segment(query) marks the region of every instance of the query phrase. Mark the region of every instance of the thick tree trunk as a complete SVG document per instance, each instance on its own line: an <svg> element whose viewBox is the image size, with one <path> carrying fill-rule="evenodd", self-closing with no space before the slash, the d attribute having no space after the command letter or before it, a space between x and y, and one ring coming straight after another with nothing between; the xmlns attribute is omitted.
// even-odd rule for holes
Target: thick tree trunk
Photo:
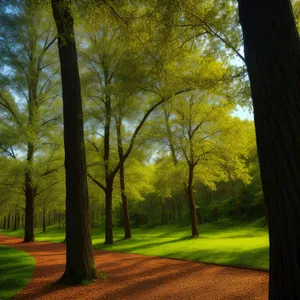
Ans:
<svg viewBox="0 0 300 300"><path fill-rule="evenodd" d="M250 0L239 0L239 13L243 31L246 61L250 80L253 102L257 143L263 189L269 224L270 256L269 299L274 300L289 300L300 299L300 205L300 74L300 45L298 32L294 20L291 4L289 0L266 1Z"/></svg>
<svg viewBox="0 0 300 300"><path fill-rule="evenodd" d="M4 216L3 225L3 229L6 229L6 216Z"/></svg>
<svg viewBox="0 0 300 300"><path fill-rule="evenodd" d="M58 33L58 45L61 70L63 97L64 133L65 157L66 183L66 255L67 257L65 273L61 279L64 283L74 284L95 279L97 275L92 250L89 207L87 181L86 159L85 154L83 120L81 92L76 45L74 35L74 31L71 0L52 0L52 9Z"/></svg>
<svg viewBox="0 0 300 300"><path fill-rule="evenodd" d="M112 202L113 184L113 180L109 178L106 179L106 183L105 200L106 200L105 205L106 203L105 210L106 225L105 240L105 244L113 244L113 227L112 208Z"/></svg>
<svg viewBox="0 0 300 300"><path fill-rule="evenodd" d="M190 218L192 230L192 238L198 238L199 236L198 227L198 223L197 216L196 207L193 190L193 180L194 170L193 166L189 165L189 174L188 185L185 189L189 204L190 212Z"/></svg>

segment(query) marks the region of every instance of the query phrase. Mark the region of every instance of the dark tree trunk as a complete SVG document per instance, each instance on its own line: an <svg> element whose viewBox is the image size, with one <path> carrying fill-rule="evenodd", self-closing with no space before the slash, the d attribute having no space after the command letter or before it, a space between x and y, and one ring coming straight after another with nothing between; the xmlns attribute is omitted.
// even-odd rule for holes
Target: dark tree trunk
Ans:
<svg viewBox="0 0 300 300"><path fill-rule="evenodd" d="M74 284L95 279L97 275L92 250L88 194L86 162L84 140L82 104L80 82L73 22L72 9L72 0L52 0L52 9L58 33L58 45L61 71L63 98L64 132L65 158L66 182L66 253L67 259L65 272L61 280L67 283Z"/></svg>
<svg viewBox="0 0 300 300"><path fill-rule="evenodd" d="M42 232L45 233L46 231L46 210L47 209L43 208L42 217L42 225L43 229L42 227Z"/></svg>
<svg viewBox="0 0 300 300"><path fill-rule="evenodd" d="M185 189L189 204L190 212L190 218L192 230L192 236L190 237L197 238L199 237L198 226L197 214L196 210L196 206L194 198L193 187L193 183L194 167L191 165L189 165L189 174L188 185Z"/></svg>
<svg viewBox="0 0 300 300"><path fill-rule="evenodd" d="M124 163L122 163L120 167L119 174L121 193L123 211L124 227L124 239L130 239L131 237L131 231L129 214L128 207L128 199L126 194L125 179L125 170ZM121 120L116 120L116 126L117 136L118 148L119 160L123 162L124 160L124 153L122 139L121 128L122 124L122 120L120 119Z"/></svg>
<svg viewBox="0 0 300 300"><path fill-rule="evenodd" d="M6 229L6 216L4 216L3 225L3 229Z"/></svg>
<svg viewBox="0 0 300 300"><path fill-rule="evenodd" d="M20 212L18 212L17 217L17 229L21 228L20 227Z"/></svg>
<svg viewBox="0 0 300 300"><path fill-rule="evenodd" d="M106 225L105 240L105 244L113 244L113 228L112 209L112 202L113 184L113 180L108 177L106 180L106 189L105 194L106 202L105 209Z"/></svg>
<svg viewBox="0 0 300 300"><path fill-rule="evenodd" d="M27 164L27 168L25 174L25 199L26 203L25 210L25 217L24 238L24 242L33 242L34 240L34 194L33 183L32 166L34 151L34 147L32 143L28 143Z"/></svg>
<svg viewBox="0 0 300 300"><path fill-rule="evenodd" d="M299 37L293 15L291 4L289 0L266 1L250 0L239 0L239 13L243 31L246 61L250 80L253 103L258 152L263 189L269 224L270 255L269 300L289 300L300 299L300 205L300 74L300 50Z"/></svg>
<svg viewBox="0 0 300 300"><path fill-rule="evenodd" d="M17 230L17 213L15 213L14 222L14 226L13 230Z"/></svg>
<svg viewBox="0 0 300 300"><path fill-rule="evenodd" d="M11 229L10 225L11 221L10 223L11 219L11 215L9 214L7 218L7 229Z"/></svg>

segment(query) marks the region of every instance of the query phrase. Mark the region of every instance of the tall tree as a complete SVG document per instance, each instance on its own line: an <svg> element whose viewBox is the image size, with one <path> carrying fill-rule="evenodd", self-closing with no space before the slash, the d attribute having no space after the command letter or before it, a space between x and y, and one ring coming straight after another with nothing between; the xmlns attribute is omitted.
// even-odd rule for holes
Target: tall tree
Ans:
<svg viewBox="0 0 300 300"><path fill-rule="evenodd" d="M250 81L253 103L258 152L264 196L269 222L270 252L270 266L269 299L300 299L300 288L299 284L300 276L300 234L298 229L300 225L300 186L299 182L300 174L300 137L299 133L300 125L300 84L299 80L300 68L300 50L299 37L294 18L291 4L289 0L267 1L252 0L254 1L239 0L239 14L243 32L245 55Z"/></svg>
<svg viewBox="0 0 300 300"><path fill-rule="evenodd" d="M49 53L56 38L53 32L53 24L49 17L49 10L35 1L4 0L0 7L1 20L0 27L1 32L0 47L0 59L3 66L0 73L0 105L4 118L1 124L2 139L0 143L3 154L18 159L13 147L17 145L24 155L20 155L26 162L23 173L24 181L24 192L26 200L24 242L30 242L34 240L34 201L36 194L35 177L34 179L35 156L40 147L46 142L45 128L54 120L52 114L43 110L47 104L47 110L56 96L53 90L57 76L55 68L56 62L53 57L49 58Z"/></svg>
<svg viewBox="0 0 300 300"><path fill-rule="evenodd" d="M66 185L66 242L67 254L66 270L60 281L73 284L80 283L86 280L93 280L97 277L92 250L87 180L86 162L84 140L82 104L78 63L77 58L77 53L74 32L72 5L74 1L68 0L52 0L52 9L58 33L58 45L61 70L63 97L64 131L65 157Z"/></svg>

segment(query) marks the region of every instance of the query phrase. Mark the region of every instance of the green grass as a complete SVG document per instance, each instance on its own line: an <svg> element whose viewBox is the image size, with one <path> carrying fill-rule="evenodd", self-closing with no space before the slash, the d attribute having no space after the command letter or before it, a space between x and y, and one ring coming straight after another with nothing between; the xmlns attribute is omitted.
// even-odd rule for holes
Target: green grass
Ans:
<svg viewBox="0 0 300 300"><path fill-rule="evenodd" d="M123 236L123 231L121 227L114 230L114 237L115 243L112 245L103 245L104 241L104 229L93 229L93 245L94 249L102 249L106 250L158 256L182 259L235 266L241 266L267 269L269 265L268 258L269 244L267 230L264 228L258 228L251 224L242 224L228 227L212 224L204 224L199 226L200 238L196 239L186 239L190 234L190 226L171 225L161 226L150 229L133 229L132 234L133 238L130 240L122 240ZM50 227L46 234L42 234L41 229L36 229L36 240L43 241L62 242L64 239L64 230L56 227ZM23 237L23 231L0 231L0 234L19 236Z"/></svg>
<svg viewBox="0 0 300 300"><path fill-rule="evenodd" d="M6 246L0 245L0 299L2 300L11 298L15 295L28 283L33 272L35 267L35 259L31 256L24 252Z"/></svg>

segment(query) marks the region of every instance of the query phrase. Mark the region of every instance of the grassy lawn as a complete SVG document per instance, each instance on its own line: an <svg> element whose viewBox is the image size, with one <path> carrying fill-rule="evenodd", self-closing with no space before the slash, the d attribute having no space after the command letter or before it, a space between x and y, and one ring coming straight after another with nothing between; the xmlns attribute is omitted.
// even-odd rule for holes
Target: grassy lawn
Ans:
<svg viewBox="0 0 300 300"><path fill-rule="evenodd" d="M93 243L94 249L102 249L106 250L158 256L221 264L237 266L243 266L267 269L269 264L268 261L268 253L269 245L267 229L256 227L250 224L245 224L227 227L213 224L205 224L199 226L200 238L196 239L186 239L190 234L190 226L168 225L147 229L133 229L132 234L133 238L130 240L122 240L123 236L123 231L121 227L114 230L114 235L115 243L112 245L103 245L104 239L104 229L93 229ZM40 229L36 229L36 240L43 241L61 242L64 238L64 230L56 227L50 227L46 234L42 234ZM0 230L0 234L19 236L23 237L23 231L6 231Z"/></svg>
<svg viewBox="0 0 300 300"><path fill-rule="evenodd" d="M35 261L33 257L22 251L17 250L6 246L0 245L0 299L2 300L11 298L19 292L29 281L32 274L34 270L35 265Z"/></svg>

